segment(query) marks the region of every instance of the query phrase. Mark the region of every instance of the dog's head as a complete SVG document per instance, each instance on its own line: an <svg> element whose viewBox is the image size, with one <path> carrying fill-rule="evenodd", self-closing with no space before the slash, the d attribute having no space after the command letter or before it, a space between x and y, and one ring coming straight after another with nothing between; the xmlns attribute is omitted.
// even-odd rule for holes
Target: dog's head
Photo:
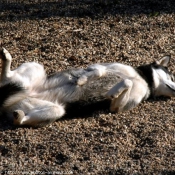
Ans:
<svg viewBox="0 0 175 175"><path fill-rule="evenodd" d="M175 95L175 78L173 74L168 70L168 65L170 61L170 56L166 56L160 59L160 60L153 63L152 64L152 68L153 74L152 72L154 84L154 95L157 96L163 96L174 97Z"/></svg>

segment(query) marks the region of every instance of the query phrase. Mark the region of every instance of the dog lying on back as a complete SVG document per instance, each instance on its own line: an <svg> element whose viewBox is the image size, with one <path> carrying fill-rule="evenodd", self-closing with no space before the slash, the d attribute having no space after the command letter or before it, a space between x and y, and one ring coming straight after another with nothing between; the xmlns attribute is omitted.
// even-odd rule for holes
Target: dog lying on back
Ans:
<svg viewBox="0 0 175 175"><path fill-rule="evenodd" d="M147 65L143 65L136 68L126 65L118 63L104 63L91 65L85 69L70 69L48 76L47 76L43 66L37 63L33 62L23 64L13 71L10 70L12 58L9 52L3 47L0 52L0 56L2 64L0 87L0 109L1 113L11 119L15 125L26 125L35 127L44 126L51 123L65 115L66 106L79 102L80 103L97 103L106 100L110 100L110 112L121 112L132 109L144 100L145 100L152 96L162 96L175 97L175 87L174 76L166 69L170 60L170 56L166 56L159 60Z"/></svg>

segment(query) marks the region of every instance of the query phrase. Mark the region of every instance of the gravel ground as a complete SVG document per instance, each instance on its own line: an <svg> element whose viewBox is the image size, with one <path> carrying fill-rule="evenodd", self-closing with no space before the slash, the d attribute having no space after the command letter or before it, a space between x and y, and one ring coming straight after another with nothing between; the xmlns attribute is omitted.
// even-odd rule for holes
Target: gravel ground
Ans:
<svg viewBox="0 0 175 175"><path fill-rule="evenodd" d="M85 67L90 64L98 62L120 62L135 66L155 60L166 54L170 55L175 59L175 0L95 0L29 0L1 0L0 5L0 37L5 47L9 50L13 57L12 67L14 68L25 62L32 61L36 61L43 64L48 74L72 67ZM174 99L158 98L159 99L149 100L141 104L131 111L118 114L111 114L107 111L96 111L91 115L72 116L61 120L47 127L35 129L31 128L15 128L2 116L0 122L0 174L84 174L108 174L112 175L119 174L129 175L156 174L163 175L175 174L175 104ZM173 72L175 60L171 60L170 68Z"/></svg>

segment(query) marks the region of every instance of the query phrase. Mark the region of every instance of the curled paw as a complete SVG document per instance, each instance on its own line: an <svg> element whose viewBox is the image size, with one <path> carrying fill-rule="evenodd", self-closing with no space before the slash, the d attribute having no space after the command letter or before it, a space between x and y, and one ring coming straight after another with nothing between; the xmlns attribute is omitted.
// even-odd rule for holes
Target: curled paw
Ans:
<svg viewBox="0 0 175 175"><path fill-rule="evenodd" d="M22 119L23 119L25 115L23 111L21 110L15 110L13 113L13 118L14 116L13 123L15 125L20 125L22 123Z"/></svg>
<svg viewBox="0 0 175 175"><path fill-rule="evenodd" d="M83 76L80 77L77 81L77 85L81 86L85 84L86 84L87 80L87 77L83 75Z"/></svg>

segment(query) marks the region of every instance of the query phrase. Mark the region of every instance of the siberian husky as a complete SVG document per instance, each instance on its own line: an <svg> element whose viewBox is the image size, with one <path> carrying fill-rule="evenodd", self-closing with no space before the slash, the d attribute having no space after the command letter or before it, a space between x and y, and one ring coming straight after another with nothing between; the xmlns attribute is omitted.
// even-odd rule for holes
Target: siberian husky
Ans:
<svg viewBox="0 0 175 175"><path fill-rule="evenodd" d="M70 69L48 76L47 76L43 66L35 62L25 63L20 66L16 69L12 71L10 69L12 58L9 52L4 48L2 48L0 54L2 65L0 85L0 111L12 120L15 125L26 125L35 127L44 126L55 121L65 115L67 105L79 103L91 104L100 102L106 100L110 101L110 112L121 112L132 109L144 100L148 99L149 97L162 96L175 97L175 87L174 76L168 71L167 67L170 60L170 56L166 56L157 61L146 65L142 65L136 68L119 63L104 63L91 65L85 69L77 68L79 69Z"/></svg>

